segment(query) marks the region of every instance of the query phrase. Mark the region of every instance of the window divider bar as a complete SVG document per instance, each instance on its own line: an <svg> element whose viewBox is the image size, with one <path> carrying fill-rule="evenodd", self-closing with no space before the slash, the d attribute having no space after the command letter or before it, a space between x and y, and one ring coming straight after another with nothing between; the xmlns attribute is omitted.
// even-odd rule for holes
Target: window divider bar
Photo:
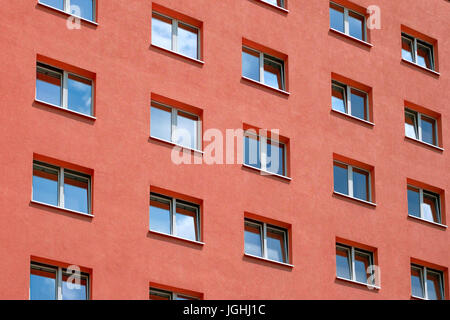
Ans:
<svg viewBox="0 0 450 320"><path fill-rule="evenodd" d="M354 247L351 247L351 278L352 280L356 280L355 262L355 251Z"/></svg>
<svg viewBox="0 0 450 320"><path fill-rule="evenodd" d="M69 74L67 71L63 71L62 88L62 106L64 109L68 109L69 107L69 90L68 86L69 78Z"/></svg>
<svg viewBox="0 0 450 320"><path fill-rule="evenodd" d="M260 66L259 64L260 70L260 82L264 84L264 54L263 52L259 52L260 57L259 60Z"/></svg>
<svg viewBox="0 0 450 320"><path fill-rule="evenodd" d="M178 52L178 45L177 41L178 35L178 22L176 19L172 19L172 51Z"/></svg>
<svg viewBox="0 0 450 320"><path fill-rule="evenodd" d="M420 218L423 219L423 198L424 200L423 195L423 189L420 188L419 191L420 209L419 207Z"/></svg>
<svg viewBox="0 0 450 320"><path fill-rule="evenodd" d="M174 142L176 141L176 136L177 120L177 116L178 112L177 109L173 108L171 108L171 141Z"/></svg>
<svg viewBox="0 0 450 320"><path fill-rule="evenodd" d="M263 258L268 259L267 248L267 224L265 223L263 223Z"/></svg>
<svg viewBox="0 0 450 320"><path fill-rule="evenodd" d="M58 183L59 187L58 192L59 201L59 205L61 208L65 208L64 193L64 168L62 167L60 167L58 178Z"/></svg>
<svg viewBox="0 0 450 320"><path fill-rule="evenodd" d="M261 156L260 154L261 169L265 171L267 171L267 139L266 137L261 135L260 137L259 135L260 151Z"/></svg>
<svg viewBox="0 0 450 320"><path fill-rule="evenodd" d="M59 267L57 269L56 279L57 285L56 284L57 296L56 294L57 300L63 300L62 291L62 269L63 268Z"/></svg>
<svg viewBox="0 0 450 320"><path fill-rule="evenodd" d="M424 287L423 285L424 291L424 298L428 300L428 296L427 283L427 267L424 267L423 274L423 279Z"/></svg>
<svg viewBox="0 0 450 320"><path fill-rule="evenodd" d="M350 165L348 165L348 192L350 197L352 197L354 196L353 187L353 167Z"/></svg>
<svg viewBox="0 0 450 320"><path fill-rule="evenodd" d="M347 114L351 115L351 87L348 85L346 85L345 88L346 88L347 102Z"/></svg>
<svg viewBox="0 0 450 320"><path fill-rule="evenodd" d="M348 17L349 13L347 8L345 6L344 8L344 32L345 34L349 34L350 32L349 21Z"/></svg>
<svg viewBox="0 0 450 320"><path fill-rule="evenodd" d="M172 198L172 207L170 211L171 217L171 233L172 235L176 235L176 219L175 215L176 211L176 198Z"/></svg>

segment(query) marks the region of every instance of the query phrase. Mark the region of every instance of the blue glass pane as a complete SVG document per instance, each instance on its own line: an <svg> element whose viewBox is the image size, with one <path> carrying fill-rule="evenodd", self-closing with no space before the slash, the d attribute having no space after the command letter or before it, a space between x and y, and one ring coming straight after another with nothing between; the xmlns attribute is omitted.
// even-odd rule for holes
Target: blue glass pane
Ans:
<svg viewBox="0 0 450 320"><path fill-rule="evenodd" d="M343 278L347 279L351 279L350 269L350 265L348 255L348 251L343 249L337 248L336 251L336 272L337 276Z"/></svg>
<svg viewBox="0 0 450 320"><path fill-rule="evenodd" d="M440 300L442 299L441 292L441 277L437 274L429 272L427 272L427 298L430 300Z"/></svg>
<svg viewBox="0 0 450 320"><path fill-rule="evenodd" d="M333 8L330 8L330 27L341 32L344 32L344 13Z"/></svg>
<svg viewBox="0 0 450 320"><path fill-rule="evenodd" d="M349 13L349 18L348 16L349 22L349 32L351 36L361 40L363 40L363 27L364 21L362 17L357 17L351 16L353 15Z"/></svg>
<svg viewBox="0 0 450 320"><path fill-rule="evenodd" d="M170 210L170 204L151 200L149 211L149 220L150 230L159 232L169 234L171 233L170 228L171 223Z"/></svg>
<svg viewBox="0 0 450 320"><path fill-rule="evenodd" d="M353 169L353 197L367 201L368 201L368 173L362 172L356 169Z"/></svg>
<svg viewBox="0 0 450 320"><path fill-rule="evenodd" d="M55 76L45 75L39 72L37 73L36 88L36 99L42 101L58 106L61 106L61 80L59 76Z"/></svg>
<svg viewBox="0 0 450 320"><path fill-rule="evenodd" d="M355 253L355 273L356 281L364 283L367 283L367 269L369 266L369 260L368 256L364 255L360 255Z"/></svg>
<svg viewBox="0 0 450 320"><path fill-rule="evenodd" d="M280 232L271 232L267 231L267 258L271 260L279 261L280 262L286 262L285 260L284 243L284 235Z"/></svg>
<svg viewBox="0 0 450 320"><path fill-rule="evenodd" d="M56 300L56 275L48 272L48 276L33 274L30 275L30 300ZM31 270L35 273L36 271Z"/></svg>
<svg viewBox="0 0 450 320"><path fill-rule="evenodd" d="M363 96L356 94L352 93L351 96L351 113L352 115L361 119L366 119L365 100L366 100L365 96Z"/></svg>
<svg viewBox="0 0 450 320"><path fill-rule="evenodd" d="M423 141L430 144L435 144L435 130L434 121L432 120L428 120L424 117L422 116L421 120L422 136L422 141Z"/></svg>
<svg viewBox="0 0 450 320"><path fill-rule="evenodd" d="M195 116L178 111L177 118L177 126L175 135L176 139L174 142L187 147L195 149L197 148L197 122L198 118Z"/></svg>
<svg viewBox="0 0 450 320"><path fill-rule="evenodd" d="M245 77L252 79L256 81L260 81L260 70L259 53L254 53L250 51L244 51L247 49L243 49L242 54L242 75Z"/></svg>
<svg viewBox="0 0 450 320"><path fill-rule="evenodd" d="M38 169L34 169L33 176L33 200L36 201L56 206L58 205L58 174L56 173L44 172Z"/></svg>
<svg viewBox="0 0 450 320"><path fill-rule="evenodd" d="M279 89L283 90L283 79L282 64L273 61L265 58L264 63L264 83L269 86Z"/></svg>
<svg viewBox="0 0 450 320"><path fill-rule="evenodd" d="M196 213L195 209L189 210L185 208L181 208L177 206L177 211L175 219L176 219L176 235L183 238L189 239L194 241L197 240L196 233Z"/></svg>
<svg viewBox="0 0 450 320"><path fill-rule="evenodd" d="M78 284L76 284L76 280L74 279L70 281L69 282L65 281L62 282L62 299L65 300L87 300L87 289L85 284L83 284L84 281Z"/></svg>
<svg viewBox="0 0 450 320"><path fill-rule="evenodd" d="M171 109L157 106L159 107L151 106L151 136L159 138L167 141L171 141L171 125L172 127L171 120Z"/></svg>
<svg viewBox="0 0 450 320"><path fill-rule="evenodd" d="M198 40L197 29L187 26L183 24L179 23L178 26L177 45L179 53L190 57L198 60Z"/></svg>
<svg viewBox="0 0 450 320"><path fill-rule="evenodd" d="M418 297L422 297L423 299L423 288L421 279L420 274L420 272L413 269L412 272L411 277L411 281L412 295Z"/></svg>
<svg viewBox="0 0 450 320"><path fill-rule="evenodd" d="M80 179L71 175L65 174L64 181L64 207L68 209L78 211L78 212L89 213L88 206L88 201L89 197L88 192L88 181Z"/></svg>
<svg viewBox="0 0 450 320"><path fill-rule="evenodd" d="M39 0L39 2L47 5L60 10L64 10L64 0Z"/></svg>
<svg viewBox="0 0 450 320"><path fill-rule="evenodd" d="M69 75L68 82L68 109L81 113L88 115L92 115L91 107L92 103L92 89L91 82L71 75Z"/></svg>
<svg viewBox="0 0 450 320"><path fill-rule="evenodd" d="M94 0L70 0L71 12L71 14L73 14L81 17L88 20L93 21L94 21Z"/></svg>
<svg viewBox="0 0 450 320"><path fill-rule="evenodd" d="M260 155L260 149L259 140L256 138L245 136L244 139L244 163L250 166L256 167L257 168L261 168Z"/></svg>
<svg viewBox="0 0 450 320"><path fill-rule="evenodd" d="M348 194L348 176L347 167L342 167L339 165L334 164L334 191L344 194Z"/></svg>
<svg viewBox="0 0 450 320"><path fill-rule="evenodd" d="M271 144L270 141L267 147L267 170L270 172L281 175L285 175L284 164L284 149L283 145L275 144Z"/></svg>
<svg viewBox="0 0 450 320"><path fill-rule="evenodd" d="M152 44L162 47L171 51L172 47L172 22L170 19L154 15L152 18Z"/></svg>
<svg viewBox="0 0 450 320"><path fill-rule="evenodd" d="M412 216L419 217L420 217L420 195L418 190L414 189L408 188L407 192L408 204L408 214Z"/></svg>
<svg viewBox="0 0 450 320"><path fill-rule="evenodd" d="M347 113L346 106L344 88L336 86L332 86L332 109L338 111L345 113Z"/></svg>
<svg viewBox="0 0 450 320"><path fill-rule="evenodd" d="M402 38L402 58L408 61L413 62L412 47L412 41L408 39L404 38Z"/></svg>
<svg viewBox="0 0 450 320"><path fill-rule="evenodd" d="M245 253L261 257L262 255L262 246L260 232L260 228L258 227L249 226L245 226L245 235L244 233L245 240L244 238L245 244Z"/></svg>

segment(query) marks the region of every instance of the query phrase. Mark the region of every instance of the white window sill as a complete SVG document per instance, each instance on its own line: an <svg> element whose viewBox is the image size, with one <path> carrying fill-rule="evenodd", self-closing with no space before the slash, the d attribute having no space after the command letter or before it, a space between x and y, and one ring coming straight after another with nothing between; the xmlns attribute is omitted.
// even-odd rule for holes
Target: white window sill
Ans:
<svg viewBox="0 0 450 320"><path fill-rule="evenodd" d="M69 13L65 11L40 2L38 0L38 5L45 7L50 9L61 13L69 17L69 16L72 17L76 18L93 25L98 27L98 23L94 21L89 20L75 15Z"/></svg>
<svg viewBox="0 0 450 320"><path fill-rule="evenodd" d="M347 282L359 285L364 286L368 288L373 289L380 290L381 288L380 286L372 285L373 284L364 283L357 281L344 278L337 276L336 275L336 279Z"/></svg>
<svg viewBox="0 0 450 320"><path fill-rule="evenodd" d="M164 237L173 238L179 240L185 241L191 243L203 246L206 243L200 241L192 240L180 237L173 235L160 232L152 230L149 230L150 233L153 234L159 235Z"/></svg>
<svg viewBox="0 0 450 320"><path fill-rule="evenodd" d="M289 13L289 10L288 10L284 8L262 0L254 0L256 1L264 4L279 10L285 13Z"/></svg>
<svg viewBox="0 0 450 320"><path fill-rule="evenodd" d="M203 156L204 152L203 151L196 149L195 149L178 144L175 143L164 139L159 138L152 136L150 136L150 140L151 139L165 143L171 145L175 147L179 147L185 150L186 150L202 154Z"/></svg>
<svg viewBox="0 0 450 320"><path fill-rule="evenodd" d="M354 119L369 125L374 126L376 125L372 122L362 119L346 113L336 110L331 107L331 110L336 113L343 115L352 119Z"/></svg>
<svg viewBox="0 0 450 320"><path fill-rule="evenodd" d="M60 106L56 105L43 101L36 99L35 98L35 102L54 108L55 108L62 111L77 115L92 120L96 120L96 117L88 115L78 112L68 109L64 108Z"/></svg>
<svg viewBox="0 0 450 320"><path fill-rule="evenodd" d="M252 79L244 76L242 76L242 80L243 79L252 83L254 83L259 85L265 88L281 93L288 96L290 95L290 93L286 91L270 86L258 81Z"/></svg>
<svg viewBox="0 0 450 320"><path fill-rule="evenodd" d="M292 180L292 178L285 176L277 174L264 170L263 170L259 168L248 165L244 163L243 162L242 166L247 168L252 169L256 171L258 171L263 175L273 176L284 179L290 181Z"/></svg>
<svg viewBox="0 0 450 320"><path fill-rule="evenodd" d="M273 263L279 265L285 266L291 268L295 267L294 266L294 265L277 261L268 259L253 255L245 253L244 252L244 256L251 258L252 258L263 261Z"/></svg>
<svg viewBox="0 0 450 320"><path fill-rule="evenodd" d="M167 49L163 47L156 45L152 43L151 46L153 47L164 51L189 60L197 63L203 65L205 62L201 60L197 59L184 55L172 50Z"/></svg>
<svg viewBox="0 0 450 320"><path fill-rule="evenodd" d="M31 200L31 203L47 207L63 211L89 217L93 219L94 215L86 213L61 207L52 205L37 201L33 200Z"/></svg>
<svg viewBox="0 0 450 320"><path fill-rule="evenodd" d="M352 197L348 195L344 194L334 191L333 190L333 194L343 197L359 202L372 206L376 207L377 206L376 203L375 203L368 201L367 201L353 197Z"/></svg>
<svg viewBox="0 0 450 320"><path fill-rule="evenodd" d="M411 137L405 136L405 138L421 144L425 145L429 147L431 147L440 151L444 151L444 149L440 147L434 145L417 139Z"/></svg>
<svg viewBox="0 0 450 320"><path fill-rule="evenodd" d="M410 61L402 58L401 61L410 65L417 67L421 69L429 72L435 75L440 76L440 73L431 69L429 69L427 68Z"/></svg>
<svg viewBox="0 0 450 320"><path fill-rule="evenodd" d="M408 215L408 219L409 218L421 221L428 223L432 225L438 226L444 228L448 228L448 226L443 224L432 221L427 220L422 218L411 215Z"/></svg>
<svg viewBox="0 0 450 320"><path fill-rule="evenodd" d="M370 43L359 39L342 32L332 28L330 28L330 32L331 31L346 38L357 42L370 48L374 46Z"/></svg>

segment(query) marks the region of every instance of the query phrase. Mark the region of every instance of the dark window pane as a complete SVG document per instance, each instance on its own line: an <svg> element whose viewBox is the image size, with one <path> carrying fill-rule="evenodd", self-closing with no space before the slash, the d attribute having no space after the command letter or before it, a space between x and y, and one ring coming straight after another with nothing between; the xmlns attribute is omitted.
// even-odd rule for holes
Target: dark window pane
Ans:
<svg viewBox="0 0 450 320"><path fill-rule="evenodd" d="M33 200L36 201L56 206L58 205L58 171L56 170L45 168L38 166L34 166L33 171Z"/></svg>
<svg viewBox="0 0 450 320"><path fill-rule="evenodd" d="M344 10L343 8L336 5L330 3L330 8L329 12L330 16L330 27L341 32L344 32Z"/></svg>
<svg viewBox="0 0 450 320"><path fill-rule="evenodd" d="M430 144L436 145L436 129L435 127L436 121L423 115L422 114L421 118L422 141L423 141Z"/></svg>
<svg viewBox="0 0 450 320"><path fill-rule="evenodd" d="M350 255L350 250L345 248L337 247L336 248L336 270L337 276L343 278L347 279L351 279Z"/></svg>
<svg viewBox="0 0 450 320"><path fill-rule="evenodd" d="M412 58L414 57L413 50L413 42L411 39L402 37L402 58L408 61L413 62L414 59Z"/></svg>
<svg viewBox="0 0 450 320"><path fill-rule="evenodd" d="M283 65L281 61L276 62L272 59L264 59L264 82L265 84L278 89L282 90L284 89L283 82Z"/></svg>
<svg viewBox="0 0 450 320"><path fill-rule="evenodd" d="M438 223L440 223L439 203L438 196L424 191L423 195L422 214L423 214L422 218L431 221Z"/></svg>
<svg viewBox="0 0 450 320"><path fill-rule="evenodd" d="M68 75L68 109L81 113L88 115L92 115L92 85L91 81L72 75Z"/></svg>
<svg viewBox="0 0 450 320"><path fill-rule="evenodd" d="M159 15L153 14L152 17L152 44L162 47L169 50L172 50L172 20L168 18L163 17Z"/></svg>
<svg viewBox="0 0 450 320"><path fill-rule="evenodd" d="M369 254L357 252L355 252L355 274L356 278L355 280L359 282L366 283L368 279L367 274L368 267L370 266L370 258Z"/></svg>
<svg viewBox="0 0 450 320"><path fill-rule="evenodd" d="M419 217L420 217L420 194L418 189L411 187L408 186L407 192L408 202L408 214L412 216Z"/></svg>
<svg viewBox="0 0 450 320"><path fill-rule="evenodd" d="M190 206L185 205L182 203L177 202L176 215L175 219L176 221L176 236L184 238L195 241L199 239L198 233L197 216L197 209Z"/></svg>
<svg viewBox="0 0 450 320"><path fill-rule="evenodd" d="M351 114L356 117L364 120L368 120L367 117L366 94L356 90L352 89L351 92Z"/></svg>
<svg viewBox="0 0 450 320"><path fill-rule="evenodd" d="M61 106L61 99L62 89L61 91L62 74L56 72L45 70L46 69L37 68L36 91L36 99L45 102L58 106Z"/></svg>
<svg viewBox="0 0 450 320"><path fill-rule="evenodd" d="M64 175L64 207L68 209L77 211L85 213L89 213L89 180L85 178L70 174L66 172Z"/></svg>
<svg viewBox="0 0 450 320"><path fill-rule="evenodd" d="M94 21L94 0L70 0L71 12L71 14L79 15L81 17L88 20L93 21Z"/></svg>
<svg viewBox="0 0 450 320"><path fill-rule="evenodd" d="M412 267L411 270L411 282L412 294L413 296L418 297L424 298L423 286L422 279L422 270L414 267Z"/></svg>
<svg viewBox="0 0 450 320"><path fill-rule="evenodd" d="M194 115L178 111L177 116L177 125L175 135L175 143L194 149L197 149L197 133L198 117Z"/></svg>
<svg viewBox="0 0 450 320"><path fill-rule="evenodd" d="M31 268L30 275L30 300L56 300L56 270L52 271Z"/></svg>
<svg viewBox="0 0 450 320"><path fill-rule="evenodd" d="M405 112L405 134L406 136L414 139L418 139L418 135L417 124L416 115L412 113L408 112Z"/></svg>
<svg viewBox="0 0 450 320"><path fill-rule="evenodd" d="M344 194L348 194L348 169L347 165L342 164L338 163L334 163L334 191Z"/></svg>
<svg viewBox="0 0 450 320"><path fill-rule="evenodd" d="M178 22L178 29L177 42L178 52L182 54L190 57L195 59L199 59L198 48L198 29L194 28Z"/></svg>
<svg viewBox="0 0 450 320"><path fill-rule="evenodd" d="M172 233L171 232L171 217L170 213L171 205L171 201L168 199L162 199L154 197L151 197L150 203L149 214L149 220L150 230L168 234Z"/></svg>
<svg viewBox="0 0 450 320"><path fill-rule="evenodd" d="M39 2L50 6L57 9L62 10L64 10L64 0L39 0Z"/></svg>
<svg viewBox="0 0 450 320"><path fill-rule="evenodd" d="M151 136L168 141L172 141L171 135L172 129L171 112L170 108L155 104L152 104L151 109Z"/></svg>
<svg viewBox="0 0 450 320"><path fill-rule="evenodd" d="M429 69L433 69L432 66L432 51L430 47L419 44L418 43L417 50L417 62L419 65Z"/></svg>
<svg viewBox="0 0 450 320"><path fill-rule="evenodd" d="M259 53L249 49L243 47L242 52L242 75L245 77L252 79L256 81L260 81L260 63L259 61L260 55Z"/></svg>
<svg viewBox="0 0 450 320"><path fill-rule="evenodd" d="M172 300L172 293L170 292L159 290L154 289L150 289L149 299L152 300Z"/></svg>
<svg viewBox="0 0 450 320"><path fill-rule="evenodd" d="M87 291L88 289L87 282L87 278L68 274L62 274L62 300L87 300L88 295Z"/></svg>
<svg viewBox="0 0 450 320"><path fill-rule="evenodd" d="M245 244L245 253L257 256L262 257L262 243L261 234L262 230L260 225L251 224L245 223L245 240L244 238Z"/></svg>
<svg viewBox="0 0 450 320"><path fill-rule="evenodd" d="M282 231L270 228L267 228L267 255L268 259L269 259L285 263L287 262L286 259L285 237L286 233Z"/></svg>
<svg viewBox="0 0 450 320"><path fill-rule="evenodd" d="M244 139L244 163L247 165L252 166L257 168L261 168L260 155L260 150L259 137L254 136L250 135L251 136L245 136Z"/></svg>
<svg viewBox="0 0 450 320"><path fill-rule="evenodd" d="M434 272L427 270L427 291L428 297L426 297L430 300L441 300L443 299L441 289L442 279L440 274L436 272Z"/></svg>
<svg viewBox="0 0 450 320"><path fill-rule="evenodd" d="M355 168L353 168L353 195L355 198L362 199L362 200L369 201L369 173L365 171Z"/></svg>
<svg viewBox="0 0 450 320"><path fill-rule="evenodd" d="M340 86L332 85L332 109L345 113L347 113L347 106L346 99L345 88L344 88Z"/></svg>
<svg viewBox="0 0 450 320"><path fill-rule="evenodd" d="M284 159L285 149L284 144L273 142L275 141L267 140L268 141L267 150L267 171L277 174L281 175L285 175L285 170L284 166L285 158Z"/></svg>
<svg viewBox="0 0 450 320"><path fill-rule="evenodd" d="M354 37L361 40L364 40L364 33L365 35L364 28L364 17L355 13L349 11L349 18L348 16L349 24L349 30L350 36Z"/></svg>

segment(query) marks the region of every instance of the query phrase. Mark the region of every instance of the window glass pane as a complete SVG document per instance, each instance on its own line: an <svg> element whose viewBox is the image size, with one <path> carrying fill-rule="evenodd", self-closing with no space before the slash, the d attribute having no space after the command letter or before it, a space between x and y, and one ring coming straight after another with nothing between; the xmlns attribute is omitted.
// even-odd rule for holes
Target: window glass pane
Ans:
<svg viewBox="0 0 450 320"><path fill-rule="evenodd" d="M336 247L336 270L337 276L343 278L347 279L351 279L350 255L350 253L349 249L338 247Z"/></svg>
<svg viewBox="0 0 450 320"><path fill-rule="evenodd" d="M416 115L412 113L408 112L405 112L405 134L406 136L414 139L418 139L418 133L417 126Z"/></svg>
<svg viewBox="0 0 450 320"><path fill-rule="evenodd" d="M413 62L413 42L411 39L402 37L402 58L411 62Z"/></svg>
<svg viewBox="0 0 450 320"><path fill-rule="evenodd" d="M171 217L170 213L171 205L171 201L168 199L164 199L153 197L152 196L150 200L149 217L149 222L150 230L168 234L172 233L171 232Z"/></svg>
<svg viewBox="0 0 450 320"><path fill-rule="evenodd" d="M283 66L281 62L282 61L277 61L277 62L272 59L264 59L264 82L265 84L278 89L282 90L284 89L283 82Z"/></svg>
<svg viewBox="0 0 450 320"><path fill-rule="evenodd" d="M345 94L345 89L342 87L334 85L332 85L332 109L345 113L347 113L346 99Z"/></svg>
<svg viewBox="0 0 450 320"><path fill-rule="evenodd" d="M418 43L417 50L417 62L419 65L429 69L432 69L432 59L431 48L428 48L430 47L419 44Z"/></svg>
<svg viewBox="0 0 450 320"><path fill-rule="evenodd" d="M172 298L172 294L169 292L157 290L152 289L150 290L149 299L152 300L171 300Z"/></svg>
<svg viewBox="0 0 450 320"><path fill-rule="evenodd" d="M69 74L68 79L68 109L88 115L92 115L92 85L91 81Z"/></svg>
<svg viewBox="0 0 450 320"><path fill-rule="evenodd" d="M283 7L284 7L284 5L283 0L261 0L263 1L271 4L276 6Z"/></svg>
<svg viewBox="0 0 450 320"><path fill-rule="evenodd" d="M61 84L62 74L60 73L44 70L46 69L37 68L36 91L36 99L42 101L58 106L61 106Z"/></svg>
<svg viewBox="0 0 450 320"><path fill-rule="evenodd" d="M38 166L33 166L33 200L36 201L56 206L58 205L58 171L53 169L45 168Z"/></svg>
<svg viewBox="0 0 450 320"><path fill-rule="evenodd" d="M257 256L262 257L262 248L261 229L261 225L260 225L245 223L245 240L244 238L245 244L245 253Z"/></svg>
<svg viewBox="0 0 450 320"><path fill-rule="evenodd" d="M370 255L365 253L357 252L356 250L355 255L355 271L356 281L364 283L367 283L368 278L367 275L367 270L370 265Z"/></svg>
<svg viewBox="0 0 450 320"><path fill-rule="evenodd" d="M330 16L330 27L341 32L345 32L344 25L344 8L338 6L330 3L330 12L329 10Z"/></svg>
<svg viewBox="0 0 450 320"><path fill-rule="evenodd" d="M285 171L284 164L285 161L284 156L285 152L285 148L284 144L280 143L277 143L271 140L268 140L267 151L267 170L270 172L281 175L285 175Z"/></svg>
<svg viewBox="0 0 450 320"><path fill-rule="evenodd" d="M66 274L62 274L62 300L87 300L87 281L86 277L78 277L74 275Z"/></svg>
<svg viewBox="0 0 450 320"><path fill-rule="evenodd" d="M177 116L177 125L175 135L175 143L194 149L197 149L197 130L198 118L197 116L182 112L183 111L178 111Z"/></svg>
<svg viewBox="0 0 450 320"><path fill-rule="evenodd" d="M198 50L198 30L195 28L186 25L179 22L178 25L178 29L177 42L178 52L182 54L190 57L195 59L199 59Z"/></svg>
<svg viewBox="0 0 450 320"><path fill-rule="evenodd" d="M151 136L162 139L168 141L172 141L171 135L172 129L171 113L171 109L160 105L152 104L151 109Z"/></svg>
<svg viewBox="0 0 450 320"><path fill-rule="evenodd" d="M412 295L416 297L419 297L424 298L423 286L422 279L422 270L417 268L412 267L411 270L411 281Z"/></svg>
<svg viewBox="0 0 450 320"><path fill-rule="evenodd" d="M334 162L334 191L344 194L348 194L348 169L347 165L342 164Z"/></svg>
<svg viewBox="0 0 450 320"><path fill-rule="evenodd" d="M418 189L408 186L407 192L408 202L408 214L412 216L419 217L420 217L420 194Z"/></svg>
<svg viewBox="0 0 450 320"><path fill-rule="evenodd" d="M62 10L64 10L64 0L39 0L39 2L50 6L57 9Z"/></svg>
<svg viewBox="0 0 450 320"><path fill-rule="evenodd" d="M361 40L364 40L364 17L360 15L353 12L349 11L349 18L348 16L349 24L349 30L350 36L354 37Z"/></svg>
<svg viewBox="0 0 450 320"><path fill-rule="evenodd" d="M286 233L282 231L270 228L267 228L267 255L268 259L286 263L286 258L285 237Z"/></svg>
<svg viewBox="0 0 450 320"><path fill-rule="evenodd" d="M422 218L431 221L438 223L440 223L440 218L438 201L438 197L435 195L425 192L423 194L422 212L423 216Z"/></svg>
<svg viewBox="0 0 450 320"><path fill-rule="evenodd" d="M244 162L247 165L252 166L257 168L261 168L260 155L260 150L259 137L251 135L249 135L244 137L244 151L245 155Z"/></svg>
<svg viewBox="0 0 450 320"><path fill-rule="evenodd" d="M427 270L427 291L428 297L426 297L430 300L441 300L443 299L441 289L442 279L441 281L441 276L439 273L433 272Z"/></svg>
<svg viewBox="0 0 450 320"><path fill-rule="evenodd" d="M423 115L422 114L421 119L421 120L422 141L435 145L436 145L436 130L435 125L436 121Z"/></svg>
<svg viewBox="0 0 450 320"><path fill-rule="evenodd" d="M152 44L165 48L165 49L172 50L172 20L155 14L152 14Z"/></svg>
<svg viewBox="0 0 450 320"><path fill-rule="evenodd" d="M367 100L366 98L366 94L357 90L352 89L351 92L351 114L356 117L361 119L368 120L367 117L367 111L366 104Z"/></svg>
<svg viewBox="0 0 450 320"><path fill-rule="evenodd" d="M71 12L73 14L78 15L83 18L92 21L94 21L94 0L70 0Z"/></svg>
<svg viewBox="0 0 450 320"><path fill-rule="evenodd" d="M365 171L355 168L353 168L353 196L356 198L361 199L367 201L369 201L369 173Z"/></svg>
<svg viewBox="0 0 450 320"><path fill-rule="evenodd" d="M64 178L64 207L68 209L77 211L85 213L89 213L89 180L85 178L70 174L65 171Z"/></svg>
<svg viewBox="0 0 450 320"><path fill-rule="evenodd" d="M197 221L197 209L183 204L177 201L176 215L175 219L176 221L176 236L177 236L195 241L199 239L197 231L198 230Z"/></svg>
<svg viewBox="0 0 450 320"><path fill-rule="evenodd" d="M39 269L36 269L32 267L30 273L30 300L56 300L56 270L52 271L43 270Z"/></svg>
<svg viewBox="0 0 450 320"><path fill-rule="evenodd" d="M198 300L191 297L183 295L177 294L176 297L175 301L176 300Z"/></svg>
<svg viewBox="0 0 450 320"><path fill-rule="evenodd" d="M243 47L242 52L242 75L245 77L252 79L256 81L260 81L260 63L259 61L260 55L259 53L249 49Z"/></svg>

